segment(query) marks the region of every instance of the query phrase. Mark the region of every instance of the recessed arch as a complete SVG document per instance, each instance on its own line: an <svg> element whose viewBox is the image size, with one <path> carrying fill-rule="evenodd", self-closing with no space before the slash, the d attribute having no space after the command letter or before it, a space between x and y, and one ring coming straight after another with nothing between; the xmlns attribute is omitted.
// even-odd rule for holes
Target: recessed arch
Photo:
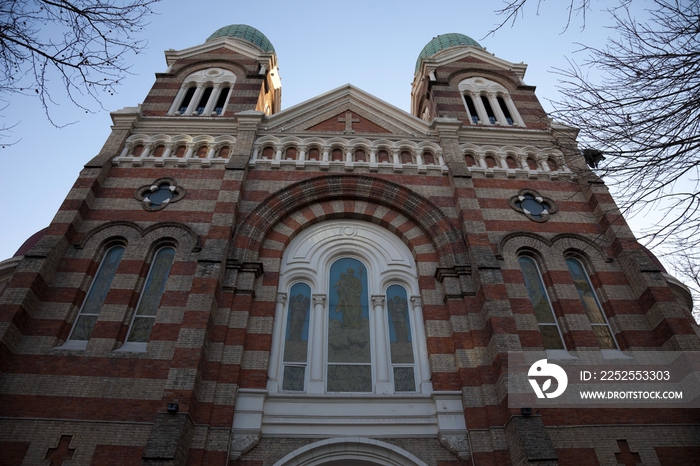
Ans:
<svg viewBox="0 0 700 466"><path fill-rule="evenodd" d="M410 453L398 447L379 440L359 437L342 437L323 440L309 444L294 451L276 462L273 466L348 466L352 465L369 466L379 465L386 466L426 466L428 465Z"/></svg>
<svg viewBox="0 0 700 466"><path fill-rule="evenodd" d="M313 178L293 184L269 197L262 202L243 220L241 228L237 231L233 242L235 246L235 260L242 261L257 261L262 243L268 231L283 218L311 204L331 200L342 199L356 201L367 201L387 207L399 212L417 224L429 236L440 256L441 265L446 266L468 263L465 244L460 234L444 215L438 206L411 190L392 182L372 177L353 175L333 175ZM352 212L346 214L351 217Z"/></svg>

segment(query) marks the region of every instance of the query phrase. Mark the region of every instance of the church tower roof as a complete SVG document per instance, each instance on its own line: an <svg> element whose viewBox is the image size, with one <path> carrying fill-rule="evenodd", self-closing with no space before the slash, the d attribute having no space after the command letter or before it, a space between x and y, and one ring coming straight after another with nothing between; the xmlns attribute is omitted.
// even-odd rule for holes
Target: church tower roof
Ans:
<svg viewBox="0 0 700 466"><path fill-rule="evenodd" d="M208 37L206 41L210 41L222 37L233 37L242 39L256 46L265 52L275 52L274 47L265 35L254 27L242 24L233 24L220 28Z"/></svg>
<svg viewBox="0 0 700 466"><path fill-rule="evenodd" d="M432 56L445 49L462 46L473 46L483 49L483 47L475 40L463 34L457 33L447 33L435 37L429 42L424 47L417 58L415 70L417 72L420 66L420 59Z"/></svg>

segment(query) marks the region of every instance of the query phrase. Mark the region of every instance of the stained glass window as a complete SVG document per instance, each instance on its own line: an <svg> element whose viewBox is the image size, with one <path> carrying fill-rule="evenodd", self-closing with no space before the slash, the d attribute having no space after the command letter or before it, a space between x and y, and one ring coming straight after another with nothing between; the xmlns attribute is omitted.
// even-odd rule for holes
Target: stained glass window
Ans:
<svg viewBox="0 0 700 466"><path fill-rule="evenodd" d="M602 349L617 349L617 345L610 328L599 301L594 291L588 276L582 263L578 260L574 258L567 258L566 262L571 274L578 293L591 324L599 346Z"/></svg>
<svg viewBox="0 0 700 466"><path fill-rule="evenodd" d="M342 258L333 263L330 270L329 310L328 321L328 352L327 391L332 392L372 392L370 331L367 278L366 267L360 261L350 258Z"/></svg>
<svg viewBox="0 0 700 466"><path fill-rule="evenodd" d="M164 292L166 283L175 254L175 249L171 247L166 247L159 250L155 256L147 277L146 281L131 327L127 341L132 342L148 342L150 334L161 299Z"/></svg>
<svg viewBox="0 0 700 466"><path fill-rule="evenodd" d="M101 263L97 273L92 283L79 314L69 340L88 340L108 292L125 249L123 246L116 246L109 249L106 253Z"/></svg>
<svg viewBox="0 0 700 466"><path fill-rule="evenodd" d="M394 388L396 392L416 391L414 363L414 353L408 302L406 290L400 285L392 285L388 287L386 295L391 361L393 367L394 381Z"/></svg>
<svg viewBox="0 0 700 466"><path fill-rule="evenodd" d="M309 285L302 283L295 283L290 290L287 311L287 319L283 360L284 365L283 384L283 390L296 391L304 391L305 372L308 354L311 291Z"/></svg>
<svg viewBox="0 0 700 466"><path fill-rule="evenodd" d="M545 349L565 349L559 328L539 271L535 261L529 257L523 256L519 258L519 262L524 278L529 298L532 304L533 308L544 343Z"/></svg>

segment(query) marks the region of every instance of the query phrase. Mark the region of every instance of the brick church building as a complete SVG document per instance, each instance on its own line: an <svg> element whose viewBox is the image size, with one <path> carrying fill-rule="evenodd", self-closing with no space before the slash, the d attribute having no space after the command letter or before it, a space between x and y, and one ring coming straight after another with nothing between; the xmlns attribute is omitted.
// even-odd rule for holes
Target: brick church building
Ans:
<svg viewBox="0 0 700 466"><path fill-rule="evenodd" d="M141 104L114 112L112 131L99 154L87 163L49 227L28 240L15 257L0 263L0 465L228 465L232 466L351 465L691 465L700 457L700 417L698 409L522 409L508 405L508 352L543 351L551 360L584 350L621 358L633 350L700 351L689 293L634 239L604 184L588 168L576 145L576 130L549 120L525 77L526 65L500 59L463 34L443 34L432 39L417 57L409 114L349 84L283 111L281 82L274 47L260 31L242 24L220 28L202 44L165 54L168 63Z"/></svg>

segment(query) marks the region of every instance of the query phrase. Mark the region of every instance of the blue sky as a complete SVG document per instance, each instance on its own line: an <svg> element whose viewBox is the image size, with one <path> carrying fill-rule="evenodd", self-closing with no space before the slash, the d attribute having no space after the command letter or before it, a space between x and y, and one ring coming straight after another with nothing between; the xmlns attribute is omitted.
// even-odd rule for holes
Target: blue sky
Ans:
<svg viewBox="0 0 700 466"><path fill-rule="evenodd" d="M3 220L0 230L0 260L11 257L27 237L49 224L84 164L98 153L110 132L110 111L136 105L144 99L153 83L155 73L165 71L164 50L186 48L204 42L212 32L228 24L248 24L262 31L275 46L283 84L282 105L285 109L332 89L350 83L405 111L410 111L410 91L416 58L425 44L438 34L457 32L469 35L501 59L529 64L525 82L537 86L537 94L545 109L551 109L546 99L557 99L557 76L550 70L567 66L567 57L583 61L578 43L601 45L608 33L609 16L601 11L609 2L594 0L583 30L581 17L574 17L569 30L562 32L566 17L565 2L544 2L538 15L535 0L513 27L507 26L492 36L484 37L500 19L493 11L503 3L466 0L433 2L419 1L292 1L238 2L165 0L154 7L156 12L142 36L149 41L147 51L132 57L132 75L125 79L114 96L103 95L104 110L93 104L94 113L86 113L63 101L60 83L54 82L53 95L58 105L50 108L54 121L65 126L59 130L48 123L36 98L17 96L5 99L8 105L0 124L17 125L3 142L16 141L14 145L0 149L0 216Z"/></svg>

